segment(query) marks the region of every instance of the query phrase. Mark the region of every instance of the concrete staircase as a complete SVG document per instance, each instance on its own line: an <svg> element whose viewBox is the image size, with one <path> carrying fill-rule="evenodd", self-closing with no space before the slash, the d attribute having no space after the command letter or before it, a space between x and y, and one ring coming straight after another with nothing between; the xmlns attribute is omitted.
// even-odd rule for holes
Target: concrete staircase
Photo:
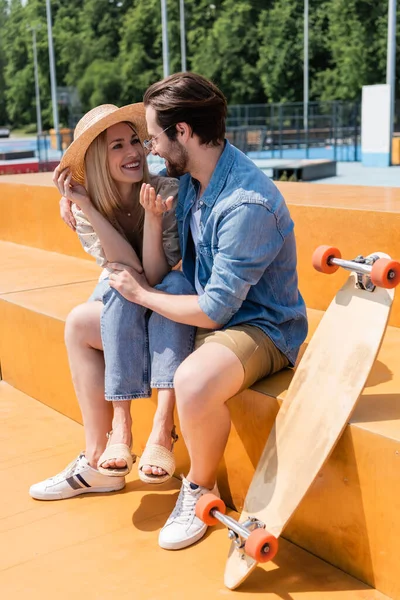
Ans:
<svg viewBox="0 0 400 600"><path fill-rule="evenodd" d="M6 440L25 439L24 452L0 463L17 482L18 500L11 502L6 522L25 529L24 510L47 516L55 510L30 500L27 494L28 484L62 469L79 449L82 442L81 428L66 418L80 422L80 415L70 378L63 336L65 318L71 309L88 298L97 280L99 269L83 252L76 237L58 218L58 192L53 188L48 173L32 176L5 176L0 181L0 361L3 382L0 386L0 411L16 410ZM245 591L271 592L271 597L290 597L330 598L383 598L380 593L367 589L366 584L394 599L400 599L400 578L398 571L397 541L400 535L400 370L398 358L400 343L400 294L395 302L389 327L380 353L355 412L338 445L285 531L285 538L297 546L284 543L277 560L279 571L285 570L306 583L294 588L284 576L273 578L257 576ZM325 309L346 275L340 271L329 278L316 273L310 267L310 256L317 245L326 243L340 246L344 257L380 250L400 258L400 190L281 183L281 187L295 220L299 259L300 286L309 308L311 336ZM224 498L233 509L240 510L257 461L293 373L288 370L255 385L230 401L233 427L220 472L219 483ZM222 587L223 562L229 545L219 530L189 552L197 557L189 572L194 580L201 571ZM135 401L132 406L133 418L134 451L140 454L144 447L154 411L156 398ZM151 552L171 566L179 583L185 559L171 559L171 553L160 553L156 546L156 531L162 521L149 508L144 518L154 523L153 536L145 544L151 562ZM139 598L187 598L171 587L170 592L152 582L153 595L144 592ZM108 512L102 508L106 501L122 510L127 504L127 493L102 500L95 517L101 521ZM175 492L179 484L176 479L166 487L142 489L143 499ZM40 565L54 564L43 558L16 552L16 564L22 575L25 559ZM189 458L181 441L176 447L178 474L187 470ZM27 453L36 469L26 474L23 486L13 467L24 467ZM316 583L308 577L317 564L325 564L326 574ZM19 407L27 405L33 417L28 422ZM64 433L71 427L78 433L71 443ZM130 523L125 524L134 540L137 532ZM80 501L67 501L80 514ZM31 399L37 400L62 414L58 415ZM99 505L99 497L83 501ZM218 557L218 570L210 552ZM209 595L216 598L219 594L215 588ZM341 581L331 589L329 581ZM274 569L268 564L260 573ZM365 584L355 582L341 570ZM74 528L68 520L62 526ZM196 549L209 547L209 553ZM135 489L143 484L135 480ZM330 564L321 563L315 556Z"/></svg>

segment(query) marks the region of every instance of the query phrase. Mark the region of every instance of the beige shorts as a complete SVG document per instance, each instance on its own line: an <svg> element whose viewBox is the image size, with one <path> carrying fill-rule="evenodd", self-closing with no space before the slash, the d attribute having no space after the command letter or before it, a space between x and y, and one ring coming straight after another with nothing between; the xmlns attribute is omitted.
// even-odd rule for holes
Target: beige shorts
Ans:
<svg viewBox="0 0 400 600"><path fill-rule="evenodd" d="M211 330L198 328L196 337L195 350L206 343L219 343L231 349L234 354L238 357L242 364L244 369L244 380L242 385L240 391L249 387L261 378L272 374L288 366L289 362L285 355L280 351L266 334L259 328L251 325L243 324L223 330Z"/></svg>

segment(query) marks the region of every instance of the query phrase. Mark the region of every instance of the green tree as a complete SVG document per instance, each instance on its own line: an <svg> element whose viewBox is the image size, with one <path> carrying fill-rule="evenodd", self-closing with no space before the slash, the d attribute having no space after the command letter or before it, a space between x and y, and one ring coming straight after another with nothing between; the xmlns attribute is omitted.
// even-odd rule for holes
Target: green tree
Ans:
<svg viewBox="0 0 400 600"><path fill-rule="evenodd" d="M300 96L303 83L303 2L283 0L275 0L271 8L267 8L262 11L257 25L259 40L259 58L257 68L267 100L271 102L289 102L301 100Z"/></svg>
<svg viewBox="0 0 400 600"><path fill-rule="evenodd" d="M161 7L160 0L137 0L127 13L122 23L120 32L121 36L119 59L120 65L122 92L121 100L123 104L142 100L144 92L148 86L163 77L162 42L161 15ZM171 73L180 71L181 67L179 22L179 3L169 1L168 6L168 28L170 63L169 67Z"/></svg>
<svg viewBox="0 0 400 600"><path fill-rule="evenodd" d="M34 122L34 113L32 103L32 90L34 90L34 79L33 66L29 59L29 53L28 46L30 38L30 33L27 28L28 24L24 14L25 10L19 0L11 0L9 4L9 12L4 33L4 52L6 61L5 74L7 112L12 125L21 125Z"/></svg>
<svg viewBox="0 0 400 600"><path fill-rule="evenodd" d="M187 43L187 67L210 78L221 87L230 104L241 103L303 101L303 0L185 0ZM51 0L57 86L72 86L80 90L84 111L101 102L127 103L140 101L146 88L163 75L161 16L160 0ZM385 82L387 43L387 20L388 0L310 0L310 99L333 100L337 99L350 100L359 98L362 85ZM8 120L14 125L24 125L36 121L32 45L32 36L27 26L41 25L37 32L37 43L43 124L48 128L52 123L52 113L45 1L38 0L0 0L0 122ZM178 0L168 0L168 13L170 73L181 69L179 10ZM397 31L400 39L400 6L399 2ZM397 96L400 97L400 71L397 80ZM397 65L400 65L400 43L397 47Z"/></svg>
<svg viewBox="0 0 400 600"><path fill-rule="evenodd" d="M111 61L117 57L119 52L120 26L123 17L131 3L113 0L69 0L61 4L55 15L53 33L55 41L55 50L57 59L58 73L62 82L66 85L76 86L88 67L96 60Z"/></svg>
<svg viewBox="0 0 400 600"><path fill-rule="evenodd" d="M4 44L4 37L7 24L8 11L7 10L7 0L0 0L0 125L8 123L8 118L6 104L6 96L5 91L6 87L5 76L6 60Z"/></svg>
<svg viewBox="0 0 400 600"><path fill-rule="evenodd" d="M236 104L253 102L264 102L265 96L257 68L257 62L259 58L259 41L255 25L261 11L256 4L250 3L246 0L226 0L220 6L213 9L208 8L209 20L211 27L205 29L204 25L190 31L189 37L192 54L191 61L192 68L211 79L220 86L231 103Z"/></svg>
<svg viewBox="0 0 400 600"><path fill-rule="evenodd" d="M371 18L364 12L367 7L373 12L373 2L361 2L357 0L332 0L329 7L328 20L327 43L331 56L329 64L325 64L325 68L315 73L313 88L316 94L324 100L333 99L354 99L360 96L361 86L371 82L371 65L368 46L374 41L368 36L365 18ZM376 74L377 80L380 75Z"/></svg>
<svg viewBox="0 0 400 600"><path fill-rule="evenodd" d="M162 59L161 13L159 0L137 0L127 13L121 27L120 32L121 36L119 58L121 78L121 103L125 104L140 101L146 88L152 83L163 76Z"/></svg>
<svg viewBox="0 0 400 600"><path fill-rule="evenodd" d="M121 92L121 85L120 76L117 66L115 62L99 59L92 62L87 68L83 76L78 83L78 89L83 106L87 109L92 108L98 105L106 103L120 104Z"/></svg>

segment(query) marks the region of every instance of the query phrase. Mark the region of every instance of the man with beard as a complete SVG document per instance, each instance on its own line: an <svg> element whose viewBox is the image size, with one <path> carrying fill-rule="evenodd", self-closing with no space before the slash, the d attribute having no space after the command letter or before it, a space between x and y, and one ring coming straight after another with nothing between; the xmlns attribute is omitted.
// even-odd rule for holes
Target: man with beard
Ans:
<svg viewBox="0 0 400 600"><path fill-rule="evenodd" d="M160 547L172 550L184 548L196 542L205 534L207 526L195 516L195 507L199 498L208 491L218 492L216 485L217 468L226 446L231 424L227 400L259 379L295 363L299 348L307 333L305 305L298 290L294 226L283 198L273 183L244 155L225 139L226 101L220 90L203 76L188 72L175 74L151 86L144 95L148 132L153 137L144 144L148 149L165 160L168 176L180 177L178 205L176 212L182 256L182 271L196 288L197 296L170 295L151 288L144 277L130 268L115 264L115 273L110 275L110 285L128 299L177 322L198 327L195 351L178 367L174 382L180 423L191 461L190 471L184 479L176 506L159 535Z"/></svg>

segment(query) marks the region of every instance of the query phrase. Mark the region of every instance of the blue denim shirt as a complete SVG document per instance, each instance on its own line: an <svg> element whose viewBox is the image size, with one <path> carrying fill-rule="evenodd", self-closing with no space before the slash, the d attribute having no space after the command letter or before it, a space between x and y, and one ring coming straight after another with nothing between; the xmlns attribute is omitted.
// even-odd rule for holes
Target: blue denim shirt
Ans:
<svg viewBox="0 0 400 600"><path fill-rule="evenodd" d="M208 186L200 199L201 214L199 239L196 256L190 232L191 209L197 197L198 183L188 173L180 178L178 201L176 212L182 256L182 269L189 281L194 285L195 261L198 261L198 277L205 293L199 297L199 306L211 319L225 328L246 323L256 326L263 330L286 356L291 364L295 363L299 348L307 335L307 319L304 301L298 289L296 246L294 234L294 225L283 197L270 179L245 155L226 141L224 150L218 162Z"/></svg>

